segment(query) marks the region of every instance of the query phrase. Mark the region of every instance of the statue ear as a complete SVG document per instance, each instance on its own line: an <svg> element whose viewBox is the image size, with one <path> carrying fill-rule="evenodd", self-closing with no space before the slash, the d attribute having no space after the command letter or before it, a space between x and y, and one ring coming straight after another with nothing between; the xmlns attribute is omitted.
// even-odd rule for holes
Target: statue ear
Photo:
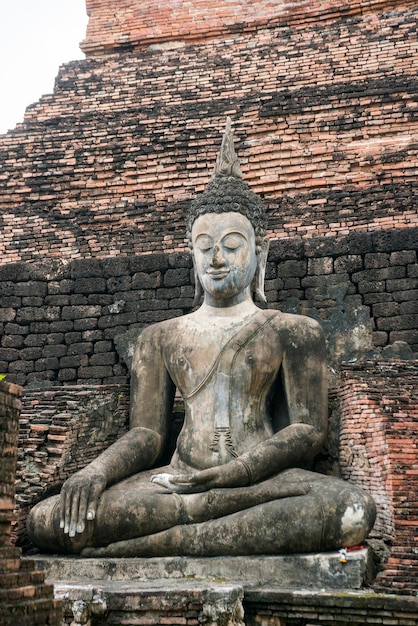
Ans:
<svg viewBox="0 0 418 626"><path fill-rule="evenodd" d="M200 281L194 262L194 258L193 260L194 273L195 291L193 305L194 307L198 305L202 296L203 296L203 288Z"/></svg>
<svg viewBox="0 0 418 626"><path fill-rule="evenodd" d="M267 302L265 295L264 288L265 272L269 248L269 239L264 238L261 245L257 255L257 267L254 281L255 293L259 300L265 303Z"/></svg>

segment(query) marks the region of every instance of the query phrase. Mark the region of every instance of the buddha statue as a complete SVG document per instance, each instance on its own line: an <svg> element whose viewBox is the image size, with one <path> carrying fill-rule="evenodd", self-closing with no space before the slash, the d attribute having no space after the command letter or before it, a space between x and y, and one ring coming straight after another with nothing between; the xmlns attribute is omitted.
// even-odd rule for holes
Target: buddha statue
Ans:
<svg viewBox="0 0 418 626"><path fill-rule="evenodd" d="M308 465L323 446L327 428L327 371L325 341L319 323L308 317L259 308L253 300L254 292L264 302L264 276L268 250L265 210L260 199L242 179L229 119L214 173L207 189L192 201L187 232L193 257L197 302L203 294L203 303L189 314L149 326L138 337L132 363L129 431L83 469L71 476L64 484L60 494L43 500L31 510L27 527L33 543L44 551L109 557L190 555L199 556L277 554L331 550L361 544L374 524L375 504L366 492L340 479L312 472ZM159 459L166 448L172 407L176 388L184 400L185 418L169 466L159 467Z"/></svg>

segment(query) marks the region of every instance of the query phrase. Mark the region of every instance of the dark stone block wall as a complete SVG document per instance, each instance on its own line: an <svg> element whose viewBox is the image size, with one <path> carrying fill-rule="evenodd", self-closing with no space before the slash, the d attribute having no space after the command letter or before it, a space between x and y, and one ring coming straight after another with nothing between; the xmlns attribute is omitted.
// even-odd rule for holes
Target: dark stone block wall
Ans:
<svg viewBox="0 0 418 626"><path fill-rule="evenodd" d="M54 384L95 383L127 383L129 371L115 349L115 338L128 331L139 331L149 324L190 312L193 301L192 267L190 254L172 253L98 259L81 259L67 262L48 260L31 263L16 263L0 267L0 328L1 332L0 371L6 373L10 381L25 384L49 381ZM331 367L336 371L341 360L379 353L406 358L418 351L417 310L418 284L416 254L418 239L418 229L399 229L390 231L369 233L353 233L342 239L329 237L313 240L291 240L272 242L266 273L266 295L269 307L314 316L321 322L327 335Z"/></svg>

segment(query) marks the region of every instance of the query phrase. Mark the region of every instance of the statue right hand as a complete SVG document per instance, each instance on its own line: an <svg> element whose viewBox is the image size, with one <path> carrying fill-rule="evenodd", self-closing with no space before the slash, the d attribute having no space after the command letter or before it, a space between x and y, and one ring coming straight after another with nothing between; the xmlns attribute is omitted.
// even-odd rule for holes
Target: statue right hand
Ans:
<svg viewBox="0 0 418 626"><path fill-rule="evenodd" d="M69 478L63 485L60 496L61 515L60 520L60 526L66 534L73 538L77 533L84 533L86 521L94 519L100 497L106 487L107 483L105 476L89 466L87 466Z"/></svg>

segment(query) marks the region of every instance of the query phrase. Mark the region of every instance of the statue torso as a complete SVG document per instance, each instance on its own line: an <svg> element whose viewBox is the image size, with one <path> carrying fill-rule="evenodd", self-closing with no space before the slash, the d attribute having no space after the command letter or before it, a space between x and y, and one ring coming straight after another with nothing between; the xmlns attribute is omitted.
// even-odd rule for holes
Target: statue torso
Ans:
<svg viewBox="0 0 418 626"><path fill-rule="evenodd" d="M269 437L273 434L272 418L269 412L269 394L279 372L282 355L279 336L271 323L280 313L259 311L242 320L216 319L203 324L198 316L189 315L176 320L175 331L164 333L164 358L168 371L185 402L185 424L179 436L172 464L178 470L200 469L226 463Z"/></svg>

